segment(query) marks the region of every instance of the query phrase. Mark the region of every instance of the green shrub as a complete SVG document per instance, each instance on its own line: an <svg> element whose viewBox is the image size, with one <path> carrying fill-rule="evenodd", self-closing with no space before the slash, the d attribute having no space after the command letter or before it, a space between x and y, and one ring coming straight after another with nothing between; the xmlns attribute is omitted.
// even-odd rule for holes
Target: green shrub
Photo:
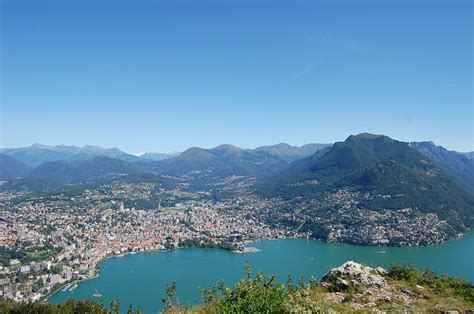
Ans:
<svg viewBox="0 0 474 314"><path fill-rule="evenodd" d="M414 285L418 284L421 280L423 277L423 273L415 266L410 264L406 265L401 265L395 264L388 269L388 277L393 279L400 280L404 280Z"/></svg>
<svg viewBox="0 0 474 314"><path fill-rule="evenodd" d="M36 302L17 302L10 300L0 299L0 314L85 314L120 314L120 302L117 300L112 301L108 309L101 303L97 303L90 300L79 301L71 300L58 304L48 304ZM140 307L135 311L131 305L126 313L131 314L138 314L142 313Z"/></svg>
<svg viewBox="0 0 474 314"><path fill-rule="evenodd" d="M219 282L210 289L201 289L202 296L206 306L212 308L218 313L280 313L284 311L284 304L287 298L287 292L284 286L275 282L275 276L266 276L259 272L253 279L249 263L247 262L246 267L247 279L243 279L236 284L233 289L225 286L222 281Z"/></svg>

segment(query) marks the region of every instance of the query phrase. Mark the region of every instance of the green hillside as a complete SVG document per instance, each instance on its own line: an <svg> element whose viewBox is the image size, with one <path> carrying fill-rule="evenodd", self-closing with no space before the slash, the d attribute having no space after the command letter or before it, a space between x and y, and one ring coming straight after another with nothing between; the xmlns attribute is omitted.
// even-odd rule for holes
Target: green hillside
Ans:
<svg viewBox="0 0 474 314"><path fill-rule="evenodd" d="M389 209L396 210L410 207L424 213L435 213L442 219L446 219L460 231L474 226L474 197L459 186L442 169L437 166L424 155L406 143L394 140L386 136L363 133L359 135L348 137L346 141L337 143L325 154L321 156L314 156L295 162L287 169L272 178L260 181L257 187L258 192L267 196L281 196L286 199L292 199L298 197L305 199L321 198L325 193L344 188L364 193L369 193L371 197L360 204L366 208L374 211Z"/></svg>

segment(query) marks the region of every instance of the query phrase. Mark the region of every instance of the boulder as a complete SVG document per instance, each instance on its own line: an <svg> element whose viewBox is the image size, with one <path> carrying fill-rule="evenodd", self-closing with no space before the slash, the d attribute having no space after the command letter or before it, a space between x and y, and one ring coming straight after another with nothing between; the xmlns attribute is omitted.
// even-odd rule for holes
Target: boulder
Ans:
<svg viewBox="0 0 474 314"><path fill-rule="evenodd" d="M386 288L387 283L384 277L388 271L380 267L374 268L350 261L339 267L331 269L329 272L322 277L321 282L327 289L334 291L343 291L348 289L351 287L358 287L362 286L366 288Z"/></svg>

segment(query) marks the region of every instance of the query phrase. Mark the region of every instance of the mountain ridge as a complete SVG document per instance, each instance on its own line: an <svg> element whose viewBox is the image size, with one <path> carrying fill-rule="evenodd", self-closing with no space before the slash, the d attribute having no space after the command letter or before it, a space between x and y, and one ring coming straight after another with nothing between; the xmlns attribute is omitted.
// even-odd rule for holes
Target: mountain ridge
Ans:
<svg viewBox="0 0 474 314"><path fill-rule="evenodd" d="M104 148L97 146L89 145L81 146L83 147L62 145L52 146L35 143L29 147L9 148L4 148L0 149L0 153L14 158L31 167L36 167L44 162L66 160L84 160L96 156L106 156L127 161L138 161L140 158L122 151L117 148Z"/></svg>
<svg viewBox="0 0 474 314"><path fill-rule="evenodd" d="M69 161L65 160L44 162L25 177L28 179L46 179L60 183L77 183L108 176L108 175L131 174L139 172L131 163L121 160L105 156L95 156L89 159Z"/></svg>
<svg viewBox="0 0 474 314"><path fill-rule="evenodd" d="M410 145L422 153L432 161L439 167L443 169L446 173L452 177L454 181L472 194L474 194L474 160L468 158L465 154L448 150L444 147L435 145L432 141L426 141L424 142L411 142Z"/></svg>
<svg viewBox="0 0 474 314"><path fill-rule="evenodd" d="M0 180L8 180L17 179L23 177L29 173L32 169L32 168L21 162L7 155L0 154Z"/></svg>

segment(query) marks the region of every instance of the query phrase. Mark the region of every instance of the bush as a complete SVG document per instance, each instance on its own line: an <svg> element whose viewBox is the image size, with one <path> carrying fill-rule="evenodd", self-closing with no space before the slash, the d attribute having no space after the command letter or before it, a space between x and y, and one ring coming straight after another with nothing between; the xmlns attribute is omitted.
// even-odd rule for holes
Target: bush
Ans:
<svg viewBox="0 0 474 314"><path fill-rule="evenodd" d="M117 300L112 301L108 309L101 303L97 303L90 300L79 301L69 300L63 303L57 304L47 304L36 302L17 302L10 300L0 299L0 314L77 314L81 314L85 313L90 314L120 314L120 302ZM142 314L140 307L135 311L131 305L128 309L127 314Z"/></svg>
<svg viewBox="0 0 474 314"><path fill-rule="evenodd" d="M410 264L406 265L401 265L395 264L388 269L388 277L394 279L399 280L403 280L407 281L412 284L415 285L419 283L423 276L423 273L415 266Z"/></svg>
<svg viewBox="0 0 474 314"><path fill-rule="evenodd" d="M235 285L233 289L226 287L222 281L219 282L210 289L201 289L203 299L206 305L214 310L218 313L260 313L264 312L269 313L280 313L284 311L284 304L287 298L287 292L284 285L275 283L275 276L266 276L259 272L253 279L251 273L250 265L247 261L246 266L247 279L243 279Z"/></svg>

